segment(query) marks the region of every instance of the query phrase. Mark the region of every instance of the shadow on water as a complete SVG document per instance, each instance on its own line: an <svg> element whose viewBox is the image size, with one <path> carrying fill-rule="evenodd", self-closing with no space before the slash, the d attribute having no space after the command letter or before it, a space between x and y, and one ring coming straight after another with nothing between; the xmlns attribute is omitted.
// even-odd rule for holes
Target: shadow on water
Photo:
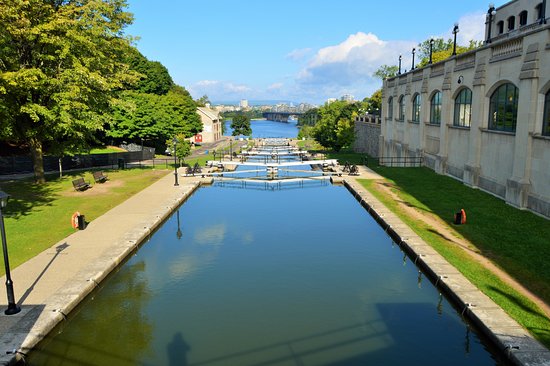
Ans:
<svg viewBox="0 0 550 366"><path fill-rule="evenodd" d="M171 342L167 345L167 351L169 363L167 364L170 366L188 366L187 355L191 348L184 339L181 332L177 332L173 337Z"/></svg>
<svg viewBox="0 0 550 366"><path fill-rule="evenodd" d="M475 359L480 364L506 365L506 361L493 359L480 347L478 338L474 334L470 326L453 314L454 310L442 312L440 307L427 303L384 303L375 305L380 318L356 324L341 327L309 335L199 361L189 363L189 366L214 365L235 365L244 364L258 366L285 364L305 365L310 364L332 366L379 365L441 365L464 365ZM452 357L448 357L449 343L455 351ZM434 315L438 318L438 322L433 322Z"/></svg>

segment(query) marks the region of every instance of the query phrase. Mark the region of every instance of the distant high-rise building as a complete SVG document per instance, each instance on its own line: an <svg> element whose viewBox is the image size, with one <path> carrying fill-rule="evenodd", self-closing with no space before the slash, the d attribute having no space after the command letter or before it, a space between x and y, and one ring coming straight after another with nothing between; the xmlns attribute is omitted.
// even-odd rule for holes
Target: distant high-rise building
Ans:
<svg viewBox="0 0 550 366"><path fill-rule="evenodd" d="M336 101L338 100L335 98L328 98L326 103L329 104Z"/></svg>
<svg viewBox="0 0 550 366"><path fill-rule="evenodd" d="M246 99L241 99L240 103L240 107L244 109L244 108L248 108L249 106L248 100Z"/></svg>

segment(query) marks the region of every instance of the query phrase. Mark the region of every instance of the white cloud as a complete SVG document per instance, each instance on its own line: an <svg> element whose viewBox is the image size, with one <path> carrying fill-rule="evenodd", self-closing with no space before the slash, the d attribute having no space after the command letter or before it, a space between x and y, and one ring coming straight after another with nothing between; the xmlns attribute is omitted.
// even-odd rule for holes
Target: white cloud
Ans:
<svg viewBox="0 0 550 366"><path fill-rule="evenodd" d="M458 20L459 28L459 32L457 35L457 44L465 46L469 44L470 40L474 40L479 41L483 40L485 35L485 12L479 12L477 13L473 13L467 14L463 16ZM449 30L449 35L451 32Z"/></svg>
<svg viewBox="0 0 550 366"><path fill-rule="evenodd" d="M304 48L302 49L296 49L290 52L286 55L286 58L290 59L295 61L300 60L311 54L312 50L311 48Z"/></svg>
<svg viewBox="0 0 550 366"><path fill-rule="evenodd" d="M278 82L270 85L267 89L267 90L272 91L282 89L284 85L283 83Z"/></svg>
<svg viewBox="0 0 550 366"><path fill-rule="evenodd" d="M253 89L247 85L221 81L217 80L203 80L195 83L189 87L189 91L194 98L197 98L204 95L209 95L210 100L223 99L240 99L244 97L246 93L250 93Z"/></svg>
<svg viewBox="0 0 550 366"><path fill-rule="evenodd" d="M346 93L353 94L360 98L367 96L381 86L381 81L373 77L373 73L383 64L396 65L400 54L403 54L404 65L413 47L417 45L417 41L386 41L382 40L372 33L359 32L351 35L340 44L320 49L309 62L307 66L298 73L296 80L301 90L305 91L312 88L323 91L327 95L338 97Z"/></svg>

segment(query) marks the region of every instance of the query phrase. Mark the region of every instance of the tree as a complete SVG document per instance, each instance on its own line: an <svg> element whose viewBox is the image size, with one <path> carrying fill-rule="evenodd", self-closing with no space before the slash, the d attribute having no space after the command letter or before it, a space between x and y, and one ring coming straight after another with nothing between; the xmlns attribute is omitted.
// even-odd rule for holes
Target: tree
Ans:
<svg viewBox="0 0 550 366"><path fill-rule="evenodd" d="M176 149L175 154L179 161L184 161L185 157L189 156L191 153L191 143L184 134L178 134L176 137ZM165 142L166 147L166 151L170 151L171 154L174 154L174 146L173 139L167 139Z"/></svg>
<svg viewBox="0 0 550 366"><path fill-rule="evenodd" d="M142 93L147 93L152 94L163 95L167 94L174 85L174 83L166 67L157 61L150 61L135 48L131 47L128 53L127 61L132 69L142 75L141 76L140 80L133 89Z"/></svg>
<svg viewBox="0 0 550 366"><path fill-rule="evenodd" d="M115 102L115 92L137 82L139 75L129 69L124 60L130 44L129 38L123 34L124 28L133 21L131 14L125 11L126 0L49 1L39 0L16 1L0 0L0 95L1 139L28 146L33 162L35 179L39 184L44 182L43 154L53 146L78 146L83 149L93 137L94 132L101 130L106 120L106 113Z"/></svg>
<svg viewBox="0 0 550 366"><path fill-rule="evenodd" d="M183 87L175 85L166 95L161 95L142 93L135 91L125 91L121 93L121 98L124 102L114 108L111 122L106 133L108 137L116 138L118 140L131 140L138 141L142 138L149 141L155 147L162 148L165 141L178 134L182 134L184 138L188 138L202 131L202 123L197 113L195 104L188 92Z"/></svg>
<svg viewBox="0 0 550 366"><path fill-rule="evenodd" d="M210 101L207 95L203 95L202 97L195 101L195 104L196 102L197 106L202 107L206 106L206 104L210 104Z"/></svg>
<svg viewBox="0 0 550 366"><path fill-rule="evenodd" d="M436 38L432 48L432 63L436 63L442 61L451 57L454 44L453 40L449 38L446 42L441 38ZM427 39L418 45L419 51L418 53L420 61L417 67L423 67L429 64L430 44L430 39ZM478 42L474 40L471 40L468 46L456 46L456 50L457 54L461 54L479 47L482 45L482 41Z"/></svg>
<svg viewBox="0 0 550 366"><path fill-rule="evenodd" d="M298 121L297 125L302 127L305 126L314 126L319 119L320 119L319 115L319 111L318 108L312 108L308 110L303 114L298 117Z"/></svg>
<svg viewBox="0 0 550 366"><path fill-rule="evenodd" d="M325 105L319 108L320 119L313 129L313 136L322 146L339 151L343 148L351 146L354 139L354 117L358 114L359 103L350 103L342 101L336 101Z"/></svg>
<svg viewBox="0 0 550 366"><path fill-rule="evenodd" d="M392 65L393 66L386 65L382 65L374 72L373 76L378 78L382 80L396 76L398 72L399 71L398 66Z"/></svg>
<svg viewBox="0 0 550 366"><path fill-rule="evenodd" d="M241 114L234 117L233 118L230 127L232 128L233 132L232 131L232 136L236 136L241 135L248 136L252 134L252 128L251 130L250 119L245 115Z"/></svg>

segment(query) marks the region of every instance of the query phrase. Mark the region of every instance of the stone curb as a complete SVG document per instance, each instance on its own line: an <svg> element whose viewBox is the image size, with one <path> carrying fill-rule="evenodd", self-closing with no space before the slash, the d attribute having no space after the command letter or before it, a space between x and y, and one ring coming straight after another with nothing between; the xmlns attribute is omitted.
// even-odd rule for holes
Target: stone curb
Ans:
<svg viewBox="0 0 550 366"><path fill-rule="evenodd" d="M409 257L430 279L439 290L447 296L457 309L462 309L462 315L472 322L513 364L524 366L550 366L550 351L535 339L492 300L478 289L455 268L430 246L426 243L370 193L354 179L345 179L343 183L346 187L397 244L407 253Z"/></svg>

